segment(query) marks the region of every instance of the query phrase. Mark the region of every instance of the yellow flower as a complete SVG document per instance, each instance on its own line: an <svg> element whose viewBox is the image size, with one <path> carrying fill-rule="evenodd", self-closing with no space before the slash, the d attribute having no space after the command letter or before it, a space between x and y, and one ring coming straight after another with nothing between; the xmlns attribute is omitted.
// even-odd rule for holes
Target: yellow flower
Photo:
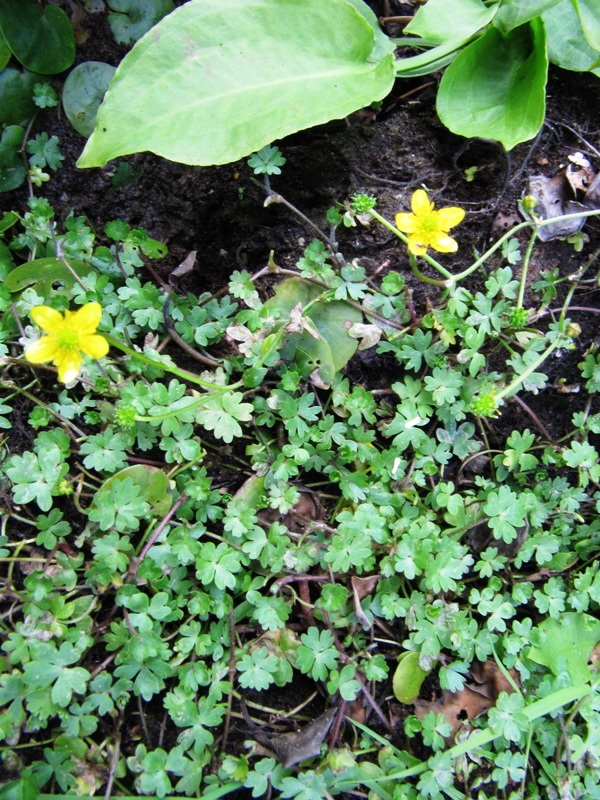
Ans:
<svg viewBox="0 0 600 800"><path fill-rule="evenodd" d="M99 303L93 302L84 305L75 312L65 311L64 316L53 308L43 305L32 308L30 315L32 319L46 334L37 341L27 346L25 350L25 358L33 364L52 362L58 369L58 379L65 384L71 383L77 378L83 359L82 353L95 359L99 359L108 353L109 347L107 340L96 332L102 313L102 308Z"/></svg>
<svg viewBox="0 0 600 800"><path fill-rule="evenodd" d="M400 213L395 216L396 227L408 236L408 250L415 255L422 255L426 253L428 246L442 253L455 252L458 246L456 241L448 235L448 231L462 221L465 215L465 211L457 207L450 207L434 210L434 204L430 201L426 192L419 188L413 193L411 203L412 213Z"/></svg>

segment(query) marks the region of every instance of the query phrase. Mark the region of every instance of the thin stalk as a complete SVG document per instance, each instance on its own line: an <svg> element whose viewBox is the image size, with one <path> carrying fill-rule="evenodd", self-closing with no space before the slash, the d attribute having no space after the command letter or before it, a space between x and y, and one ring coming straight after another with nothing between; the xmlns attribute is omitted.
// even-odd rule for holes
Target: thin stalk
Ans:
<svg viewBox="0 0 600 800"><path fill-rule="evenodd" d="M541 717L554 713L564 706L584 699L595 690L589 683L565 688L534 702L522 709L520 713L524 715L530 723ZM499 738L500 734L488 727L474 731L467 739L445 751L445 755L455 759L470 752L475 752L480 748ZM401 780L419 775L426 771L428 767L428 761L423 761L412 767L380 777L369 778L369 782L375 783ZM349 719L353 725L369 735L373 733L368 727L357 721ZM341 790L344 786L344 781L341 781L337 788Z"/></svg>
<svg viewBox="0 0 600 800"><path fill-rule="evenodd" d="M470 275L489 259L491 255L499 249L505 241L521 230L532 226L535 230L557 222L569 220L575 218L583 218L600 215L600 210L591 210L585 212L581 212L554 217L544 220L537 220L531 219L520 223L508 231L501 237L481 256L470 266L458 274L454 275L447 270L435 259L425 254L421 256L428 264L436 269L446 280L441 285L450 286L457 283ZM368 213L407 245L409 239L391 223L372 208ZM418 273L417 277L430 283L435 282Z"/></svg>
<svg viewBox="0 0 600 800"><path fill-rule="evenodd" d="M446 280L442 281L427 277L425 274L420 271L417 265L416 257L409 251L409 261L413 274L421 281L431 285L435 285L440 286L447 287L448 283Z"/></svg>
<svg viewBox="0 0 600 800"><path fill-rule="evenodd" d="M496 398L499 401L513 394L523 382L528 377L539 367L541 366L550 354L562 344L564 343L561 337L557 337L557 339L549 345L535 361L526 368L523 372L518 375L503 389L497 393Z"/></svg>
<svg viewBox="0 0 600 800"><path fill-rule="evenodd" d="M56 419L57 419L60 424L65 426L78 436L83 437L85 436L84 432L72 423L50 407L34 395L29 392L26 388L21 388L17 386L12 394L19 394L25 397L38 406L44 409ZM1 382L0 387L5 388L13 388L11 386Z"/></svg>
<svg viewBox="0 0 600 800"><path fill-rule="evenodd" d="M523 301L525 292L528 269L534 245L537 239L537 230L534 230L530 238L523 260L519 290L517 301L517 308L521 308L523 305Z"/></svg>
<svg viewBox="0 0 600 800"><path fill-rule="evenodd" d="M593 211L564 215L543 220L527 220L517 225L508 231L499 239L478 259L468 268L457 275L453 276L453 281L457 282L465 278L477 269L488 260L491 255L506 241L511 238L514 234L528 227L540 228L556 222L579 218L592 216L600 214L600 210L591 210Z"/></svg>
<svg viewBox="0 0 600 800"><path fill-rule="evenodd" d="M342 258L340 262L340 256L332 242L326 234L302 212L285 198L281 195L277 193L269 193L264 203L265 208L274 203L281 204L291 211L311 230L324 242L337 264L342 267L345 262Z"/></svg>
<svg viewBox="0 0 600 800"><path fill-rule="evenodd" d="M203 380L198 375L168 364L154 360L144 353L129 347L113 336L102 333L110 344L128 355L138 358L144 363L175 375L185 380L207 389L219 390L236 388L243 383L240 381L226 387Z"/></svg>

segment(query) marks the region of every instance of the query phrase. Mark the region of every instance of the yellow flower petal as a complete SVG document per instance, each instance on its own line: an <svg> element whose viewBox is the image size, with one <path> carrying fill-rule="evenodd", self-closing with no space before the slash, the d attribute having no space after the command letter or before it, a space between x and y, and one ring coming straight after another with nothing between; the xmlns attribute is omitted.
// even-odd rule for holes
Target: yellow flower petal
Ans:
<svg viewBox="0 0 600 800"><path fill-rule="evenodd" d="M92 302L84 305L74 313L67 312L71 318L68 318L69 326L80 334L85 335L94 334L100 322L102 314L102 308L100 304L96 302Z"/></svg>
<svg viewBox="0 0 600 800"><path fill-rule="evenodd" d="M447 207L439 210L437 214L439 226L446 231L462 222L465 216L465 212L464 209L457 207Z"/></svg>
<svg viewBox="0 0 600 800"><path fill-rule="evenodd" d="M27 346L24 353L26 359L32 363L37 364L53 361L57 354L58 350L54 337L45 336Z"/></svg>
<svg viewBox="0 0 600 800"><path fill-rule="evenodd" d="M458 244L453 238L448 236L441 232L440 233L432 234L429 241L430 246L439 252L445 253L456 252L458 248Z"/></svg>
<svg viewBox="0 0 600 800"><path fill-rule="evenodd" d="M51 307L40 305L31 309L30 315L34 323L47 333L56 333L63 329L64 325L64 320L62 314Z"/></svg>
<svg viewBox="0 0 600 800"><path fill-rule="evenodd" d="M429 199L427 194L423 189L418 189L413 193L411 201L411 207L414 214L418 217L427 217L433 212L434 204Z"/></svg>
<svg viewBox="0 0 600 800"><path fill-rule="evenodd" d="M425 254L427 250L427 246L423 244L413 237L409 237L408 244L408 248L410 252L414 255L420 256Z"/></svg>
<svg viewBox="0 0 600 800"><path fill-rule="evenodd" d="M402 212L404 213L398 213L395 218L396 227L402 232L409 234L415 232L419 225L419 223L415 215L413 214Z"/></svg>
<svg viewBox="0 0 600 800"><path fill-rule="evenodd" d="M60 381L66 384L71 383L77 378L82 362L82 358L78 351L73 350L71 351L64 351L60 353L54 361L58 369L58 377Z"/></svg>
<svg viewBox="0 0 600 800"><path fill-rule="evenodd" d="M95 359L103 358L109 351L109 345L106 339L102 336L97 334L91 335L82 335L80 338L80 348L85 354Z"/></svg>

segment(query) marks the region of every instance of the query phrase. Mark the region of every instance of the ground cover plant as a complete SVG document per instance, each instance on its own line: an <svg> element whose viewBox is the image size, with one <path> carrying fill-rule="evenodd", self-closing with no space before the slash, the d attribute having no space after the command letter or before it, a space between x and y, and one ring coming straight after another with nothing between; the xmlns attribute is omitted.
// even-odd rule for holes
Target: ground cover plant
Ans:
<svg viewBox="0 0 600 800"><path fill-rule="evenodd" d="M242 208L260 209L264 220L293 220L275 246L216 275L210 289L197 278L202 249L184 251L139 221L131 208L94 221L52 190L64 171L16 196L0 222L2 497L2 608L0 796L10 799L42 796L368 798L585 798L598 796L599 507L600 361L597 338L598 246L594 169L579 177L577 212L548 218L540 199L523 191L516 218L500 224L488 247L472 236L482 220L468 205L413 178L393 198L364 177L360 191L339 192L315 215L288 194L289 150L268 146L237 166L231 228L241 225ZM554 265L547 231L577 220ZM539 401L557 395L571 403L557 427ZM385 243L390 259L360 257L368 242ZM486 168L470 165L459 178L467 187ZM133 161L124 180L131 190L142 162ZM103 189L117 192L115 174L107 173Z"/></svg>

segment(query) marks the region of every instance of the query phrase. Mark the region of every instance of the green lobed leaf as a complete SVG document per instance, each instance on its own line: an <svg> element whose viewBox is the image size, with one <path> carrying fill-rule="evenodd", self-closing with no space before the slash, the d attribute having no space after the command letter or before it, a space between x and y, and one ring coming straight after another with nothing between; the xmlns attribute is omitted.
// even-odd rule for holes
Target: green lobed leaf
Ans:
<svg viewBox="0 0 600 800"><path fill-rule="evenodd" d="M51 74L62 72L71 66L75 57L75 39L72 25L65 11L54 5L46 5L43 9L36 0L21 0L17 3L12 0L0 0L0 28L8 46L14 55L26 68L38 73Z"/></svg>
<svg viewBox="0 0 600 800"><path fill-rule="evenodd" d="M437 111L442 122L453 132L466 137L487 138L501 142L507 150L534 137L543 122L545 110L545 89L548 62L545 50L544 26L540 20L535 20L513 30L504 37L495 27L489 28L485 35L465 48L446 71L441 80L437 98Z"/></svg>
<svg viewBox="0 0 600 800"><path fill-rule="evenodd" d="M560 660L564 662L574 685L585 683L591 679L592 673L588 665L591 652L600 640L600 622L589 615L570 612L562 614L558 619L547 619L540 623L532 632L531 640L533 644L528 653L530 659L551 669L554 674L559 674Z"/></svg>
<svg viewBox="0 0 600 800"><path fill-rule="evenodd" d="M138 530L142 518L148 516L150 512L150 505L145 501L143 491L130 476L116 480L118 472L96 492L88 512L90 519L99 524L101 530L105 531L113 528L121 532L130 532Z"/></svg>
<svg viewBox="0 0 600 800"><path fill-rule="evenodd" d="M192 0L168 15L136 44L120 64L98 113L96 126L77 165L81 167L101 166L117 156L148 150L177 162L202 165L227 163L239 159L288 134L343 116L384 97L391 89L394 78L393 44L383 48L381 37L349 0Z"/></svg>
<svg viewBox="0 0 600 800"><path fill-rule="evenodd" d="M10 781L2 786L0 797L4 800L38 800L39 796L39 789L37 783L33 781L30 777L22 777L16 780Z"/></svg>
<svg viewBox="0 0 600 800"><path fill-rule="evenodd" d="M147 465L139 464L124 468L104 481L94 500L95 504L101 503L104 492L108 493L112 491L116 483L128 479L138 488L144 501L149 504L151 516L162 517L167 514L171 507L173 499L167 476L161 469Z"/></svg>

